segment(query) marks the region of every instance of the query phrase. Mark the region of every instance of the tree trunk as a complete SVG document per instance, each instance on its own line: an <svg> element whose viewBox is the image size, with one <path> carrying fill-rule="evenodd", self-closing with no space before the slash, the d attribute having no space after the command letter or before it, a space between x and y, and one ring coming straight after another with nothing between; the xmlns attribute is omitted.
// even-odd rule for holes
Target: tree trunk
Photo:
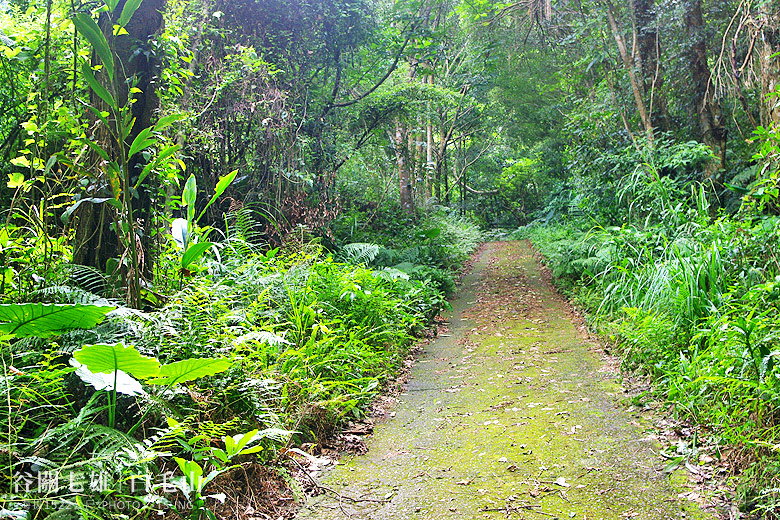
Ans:
<svg viewBox="0 0 780 520"><path fill-rule="evenodd" d="M414 213L414 200L412 191L411 178L409 167L407 144L408 132L398 120L395 125L395 133L389 137L394 146L396 161L397 172L399 181L399 187L400 203L403 210L407 213Z"/></svg>
<svg viewBox="0 0 780 520"><path fill-rule="evenodd" d="M628 75L641 123L645 130L648 141L653 142L653 126L643 98L643 90L635 69L633 52L630 56L624 37L621 30L617 23L616 12L614 5L608 0L606 0L607 14L607 18L619 51L625 70Z"/></svg>
<svg viewBox="0 0 780 520"><path fill-rule="evenodd" d="M668 131L668 109L665 96L663 92L663 68L660 61L660 43L657 25L656 9L654 0L632 0L631 7L634 21L638 56L640 62L642 85L649 111L652 126L663 131Z"/></svg>
<svg viewBox="0 0 780 520"><path fill-rule="evenodd" d="M772 2L766 2L760 9L759 16L762 27L762 33L759 37L761 42L759 61L762 97L764 101L762 105L761 116L762 125L768 127L773 124L780 129L780 98L778 94L778 86L780 86L780 36L780 14Z"/></svg>
<svg viewBox="0 0 780 520"><path fill-rule="evenodd" d="M134 86L142 91L132 95L133 103L130 110L136 121L127 139L128 144L144 129L152 126L159 103L155 91L155 86L158 81L159 62L150 43L150 38L162 30L165 0L143 0L125 28L129 34L114 37L112 24L106 19L102 24L107 39L112 45L117 71L116 85L117 101L120 106L126 104L130 95L129 86ZM82 204L79 214L78 227L76 231L77 244L74 250L74 262L95 267L102 271L106 269L106 260L121 255L114 232L109 229L110 219L105 218L105 207L101 207L100 211L93 211ZM138 194L139 200L133 204L138 208L134 217L148 227L153 216L150 190L155 187L141 186ZM144 160L138 155L130 159L129 166L132 173ZM112 16L112 20L118 20L126 1L121 0ZM144 231L142 245L148 251L151 232ZM145 272L151 274L152 262L146 261ZM131 85L124 78L134 78ZM131 174L133 182L138 174ZM93 95L95 103L97 107L97 97Z"/></svg>
<svg viewBox="0 0 780 520"><path fill-rule="evenodd" d="M705 166L704 178L709 179L714 183L715 187L719 187L722 181L720 171L725 168L726 147L727 135L724 125L720 106L715 96L711 78L711 74L707 61L707 51L704 31L705 27L702 12L701 0L686 0L685 7L684 20L690 43L688 51L688 60L692 83L692 99L697 118L699 135L702 142L711 148L715 156L714 160L708 162Z"/></svg>

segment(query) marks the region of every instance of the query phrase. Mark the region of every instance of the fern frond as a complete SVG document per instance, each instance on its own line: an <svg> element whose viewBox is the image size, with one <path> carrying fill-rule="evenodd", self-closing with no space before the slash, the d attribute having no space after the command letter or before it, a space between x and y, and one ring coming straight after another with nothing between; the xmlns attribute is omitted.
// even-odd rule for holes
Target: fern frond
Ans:
<svg viewBox="0 0 780 520"><path fill-rule="evenodd" d="M374 261L380 250L380 246L373 243L362 243L358 242L345 245L340 252L340 256L343 261L356 265L367 265Z"/></svg>

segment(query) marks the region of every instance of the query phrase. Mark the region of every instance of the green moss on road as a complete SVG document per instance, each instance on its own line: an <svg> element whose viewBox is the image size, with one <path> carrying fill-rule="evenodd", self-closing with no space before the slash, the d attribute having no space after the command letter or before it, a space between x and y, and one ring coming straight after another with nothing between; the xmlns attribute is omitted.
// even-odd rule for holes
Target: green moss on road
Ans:
<svg viewBox="0 0 780 520"><path fill-rule="evenodd" d="M311 499L298 517L302 519L410 519L479 518L672 519L711 518L694 503L677 497L684 490L684 479L670 479L659 470L658 446L620 402L615 370L604 360L599 348L579 330L567 306L544 279L527 243L489 243L465 280L450 317L450 334L427 345L418 359L392 419L379 423L369 443L369 453L343 462L323 476L323 485L356 501L325 495Z"/></svg>

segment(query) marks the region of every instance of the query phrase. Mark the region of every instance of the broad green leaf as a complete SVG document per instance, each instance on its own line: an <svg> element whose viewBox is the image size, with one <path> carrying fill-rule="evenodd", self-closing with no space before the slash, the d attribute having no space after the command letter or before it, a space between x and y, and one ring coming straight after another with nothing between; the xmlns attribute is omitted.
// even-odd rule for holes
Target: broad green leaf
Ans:
<svg viewBox="0 0 780 520"><path fill-rule="evenodd" d="M28 303L24 304L0 304L0 333L12 335L16 337L26 337L30 336L45 337L61 334L70 330L91 328L102 322L106 314L115 309L115 307L74 304L55 304Z"/></svg>
<svg viewBox="0 0 780 520"><path fill-rule="evenodd" d="M179 457L174 457L180 468L185 478L187 483L191 489L200 492L204 484L203 475L203 470L199 464L194 461L187 461Z"/></svg>
<svg viewBox="0 0 780 520"><path fill-rule="evenodd" d="M196 260L207 250L211 248L214 244L210 242L203 242L189 245L189 246L185 252L182 256L181 267L186 269L190 264Z"/></svg>
<svg viewBox="0 0 780 520"><path fill-rule="evenodd" d="M143 0L127 0L123 8L119 19L117 23L120 27L126 26L140 5Z"/></svg>
<svg viewBox="0 0 780 520"><path fill-rule="evenodd" d="M154 136L150 137L153 128L145 128L137 135L130 147L128 154L128 158L131 157L142 150L149 147L156 143L157 140Z"/></svg>
<svg viewBox="0 0 780 520"><path fill-rule="evenodd" d="M215 188L215 194L212 200L212 202L226 190L234 180L239 170L235 170L220 178Z"/></svg>
<svg viewBox="0 0 780 520"><path fill-rule="evenodd" d="M217 199L230 185L234 180L237 174L238 170L235 170L220 178L215 188L215 193L206 205L199 216L198 221L202 218L206 211Z"/></svg>
<svg viewBox="0 0 780 520"><path fill-rule="evenodd" d="M137 188L143 181L154 169L158 167L179 150L181 149L181 145L175 144L177 145L168 146L159 153L156 158L145 166L139 176L136 186Z"/></svg>
<svg viewBox="0 0 780 520"><path fill-rule="evenodd" d="M74 358L93 373L112 373L118 370L125 372L139 378L157 377L160 373L160 364L155 358L144 356L131 345L127 346L118 343L113 345L105 344L87 345L74 353Z"/></svg>
<svg viewBox="0 0 780 520"><path fill-rule="evenodd" d="M155 130L159 131L171 125L172 124L182 120L188 117L184 114L173 114L160 118L154 126Z"/></svg>
<svg viewBox="0 0 780 520"><path fill-rule="evenodd" d="M98 82L91 68L87 62L82 63L82 73L89 85L96 94L114 110L118 110L116 103L113 97L105 87Z"/></svg>
<svg viewBox="0 0 780 520"><path fill-rule="evenodd" d="M248 432L244 434L238 434L231 437L225 437L226 447L228 447L234 454L239 451L243 449L248 443L254 439L258 432L258 430L256 429ZM228 445L228 439L230 439L230 445Z"/></svg>
<svg viewBox="0 0 780 520"><path fill-rule="evenodd" d="M192 222L194 217L194 207L197 195L197 183L194 175L190 175L186 183L182 193L182 205L187 206L187 218L188 222Z"/></svg>
<svg viewBox="0 0 780 520"><path fill-rule="evenodd" d="M120 0L105 0L105 2L111 12L112 12L117 8L119 1Z"/></svg>
<svg viewBox="0 0 780 520"><path fill-rule="evenodd" d="M105 36L92 17L86 13L76 13L73 17L73 22L78 32L86 37L100 58L111 81L114 79L114 65L113 56Z"/></svg>
<svg viewBox="0 0 780 520"><path fill-rule="evenodd" d="M110 200L110 198L97 198L91 197L89 198L84 198L77 201L66 210L61 216L61 220L64 225L68 223L72 214L82 203L86 202L90 202L94 204L99 204Z"/></svg>
<svg viewBox="0 0 780 520"><path fill-rule="evenodd" d="M31 165L30 161L26 156L22 155L10 160L10 163L15 166L23 168L29 168Z"/></svg>
<svg viewBox="0 0 780 520"><path fill-rule="evenodd" d="M9 179L7 185L8 188L15 189L21 187L24 183L25 179L23 174L18 172L8 173Z"/></svg>
<svg viewBox="0 0 780 520"><path fill-rule="evenodd" d="M421 238L427 238L431 239L435 238L441 234L441 229L439 228L434 228L425 230L419 232L418 235Z"/></svg>
<svg viewBox="0 0 780 520"><path fill-rule="evenodd" d="M225 358L193 358L167 364L162 366L159 373L159 377L149 381L150 384L163 385L167 386L184 382L212 375L227 370L231 365L230 359Z"/></svg>

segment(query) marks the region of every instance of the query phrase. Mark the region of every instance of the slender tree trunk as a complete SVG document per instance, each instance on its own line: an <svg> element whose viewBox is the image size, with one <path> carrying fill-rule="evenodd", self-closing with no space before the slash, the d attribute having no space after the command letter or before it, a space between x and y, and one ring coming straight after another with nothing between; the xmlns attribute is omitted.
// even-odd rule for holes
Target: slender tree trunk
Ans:
<svg viewBox="0 0 780 520"><path fill-rule="evenodd" d="M406 213L414 213L414 200L412 190L411 179L407 155L408 155L406 130L399 121L396 121L394 134L389 135L395 151L396 161L396 167L399 183L399 195L401 207Z"/></svg>
<svg viewBox="0 0 780 520"><path fill-rule="evenodd" d="M449 181L449 171L447 163L447 159L446 154L442 159L442 172L444 176L444 184L445 202L448 206L450 204Z"/></svg>
<svg viewBox="0 0 780 520"><path fill-rule="evenodd" d="M759 10L759 18L762 25L762 30L759 36L761 43L759 61L759 69L763 102L762 104L761 117L762 124L767 127L774 124L776 128L780 128L780 96L777 89L780 85L780 39L780 12L776 6L776 2L765 2Z"/></svg>
<svg viewBox="0 0 780 520"><path fill-rule="evenodd" d="M625 69L628 76L640 119L649 141L653 142L653 127L643 96L643 90L634 65L634 55L629 53L622 31L618 25L616 15L616 11L614 5L608 0L605 3L608 22L612 31L620 55Z"/></svg>
<svg viewBox="0 0 780 520"><path fill-rule="evenodd" d="M143 0L125 28L128 34L113 37L113 26L106 21L102 25L108 41L112 43L112 50L115 56L117 76L116 87L118 105L123 106L132 97L131 113L135 123L126 141L130 143L144 129L152 126L159 103L154 89L159 80L159 61L150 42L151 37L162 31L165 0ZM116 249L115 233L109 229L109 220L102 213L106 208L101 206L101 211L93 211L84 203L76 232L77 244L74 250L74 262L95 267L101 270L105 269L107 260L120 254ZM133 204L137 207L134 217L143 226L148 226L152 215L151 190L156 188L147 184L139 189L139 200ZM133 183L136 176L136 167L144 161L139 154L129 160L129 169ZM144 250L148 248L152 233L147 230L142 233ZM113 21L118 19L126 2L121 0L113 14ZM144 262L145 272L151 273L152 261ZM138 88L140 92L130 93L130 86ZM131 78L129 82L124 78Z"/></svg>
<svg viewBox="0 0 780 520"><path fill-rule="evenodd" d="M725 166L727 134L724 126L720 105L715 97L711 74L707 60L707 54L706 41L704 32L705 28L702 12L701 0L686 0L684 18L686 29L688 33L690 44L688 51L688 60L692 83L693 107L696 113L700 139L713 150L715 158L705 166L704 179L711 179L717 188L722 181L720 172Z"/></svg>
<svg viewBox="0 0 780 520"><path fill-rule="evenodd" d="M663 88L663 69L660 59L660 42L657 24L656 8L654 0L632 0L631 5L635 28L636 40L642 80L642 85L649 110L651 123L653 127L664 131L668 130L668 109Z"/></svg>

